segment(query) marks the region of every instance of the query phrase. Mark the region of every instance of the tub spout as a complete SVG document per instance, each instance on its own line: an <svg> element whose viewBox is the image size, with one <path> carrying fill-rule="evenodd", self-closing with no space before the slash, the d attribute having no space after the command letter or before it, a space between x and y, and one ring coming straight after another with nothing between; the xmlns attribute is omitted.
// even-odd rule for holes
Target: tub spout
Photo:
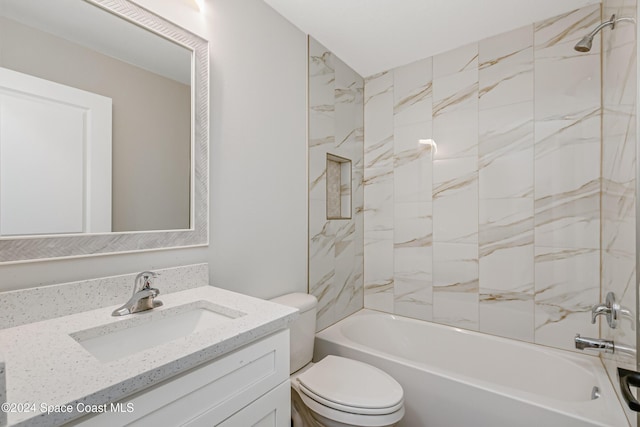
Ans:
<svg viewBox="0 0 640 427"><path fill-rule="evenodd" d="M582 337L577 333L574 339L575 344L575 348L581 350L594 350L599 352L608 353L614 353L615 349L614 341L592 338Z"/></svg>

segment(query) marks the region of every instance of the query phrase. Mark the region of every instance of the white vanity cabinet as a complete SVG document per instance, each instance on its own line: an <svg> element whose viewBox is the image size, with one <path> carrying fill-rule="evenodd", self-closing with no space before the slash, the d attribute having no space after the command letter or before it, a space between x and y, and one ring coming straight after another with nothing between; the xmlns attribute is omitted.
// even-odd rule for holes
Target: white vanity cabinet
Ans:
<svg viewBox="0 0 640 427"><path fill-rule="evenodd" d="M289 341L289 330L285 329L256 341L230 353L139 392L114 404L107 404L105 412L79 419L71 425L91 427L123 425L143 427L148 426L185 426L196 427L205 426L244 427L253 426L268 427L290 427Z"/></svg>

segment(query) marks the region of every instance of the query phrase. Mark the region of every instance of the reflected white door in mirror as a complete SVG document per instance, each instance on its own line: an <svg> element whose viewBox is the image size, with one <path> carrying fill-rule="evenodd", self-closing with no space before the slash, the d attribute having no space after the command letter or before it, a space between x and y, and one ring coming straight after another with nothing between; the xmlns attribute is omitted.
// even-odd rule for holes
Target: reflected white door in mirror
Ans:
<svg viewBox="0 0 640 427"><path fill-rule="evenodd" d="M12 236L42 234L111 232L111 144L112 102L110 98L0 67L0 236Z"/></svg>

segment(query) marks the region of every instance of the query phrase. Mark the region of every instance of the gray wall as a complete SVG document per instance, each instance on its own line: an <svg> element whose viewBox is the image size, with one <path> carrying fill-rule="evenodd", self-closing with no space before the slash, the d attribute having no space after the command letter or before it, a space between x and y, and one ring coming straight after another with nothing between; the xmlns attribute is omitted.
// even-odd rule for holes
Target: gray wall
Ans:
<svg viewBox="0 0 640 427"><path fill-rule="evenodd" d="M211 284L260 297L269 297L292 291L306 291L307 228L306 173L306 36L260 0L208 0L204 12L198 12L185 2L170 0L140 0L138 4L167 18L210 41L211 72L210 157L210 247L191 248L0 266L0 289L8 290L193 263L210 262Z"/></svg>

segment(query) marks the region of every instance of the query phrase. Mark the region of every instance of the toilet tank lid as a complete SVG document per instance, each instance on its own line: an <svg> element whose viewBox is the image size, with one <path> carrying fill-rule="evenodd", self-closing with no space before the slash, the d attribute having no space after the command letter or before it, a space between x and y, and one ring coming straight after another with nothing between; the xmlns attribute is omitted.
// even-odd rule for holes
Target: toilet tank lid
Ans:
<svg viewBox="0 0 640 427"><path fill-rule="evenodd" d="M299 293L290 293L271 299L271 301L280 304L299 309L301 313L303 313L309 310L314 309L317 305L317 300L315 296L309 294Z"/></svg>

